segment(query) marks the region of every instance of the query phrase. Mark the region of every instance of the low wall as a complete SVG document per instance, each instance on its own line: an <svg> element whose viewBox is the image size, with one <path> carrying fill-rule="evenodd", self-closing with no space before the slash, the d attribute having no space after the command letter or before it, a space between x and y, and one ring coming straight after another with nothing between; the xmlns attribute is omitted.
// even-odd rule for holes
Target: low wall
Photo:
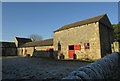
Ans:
<svg viewBox="0 0 120 81"><path fill-rule="evenodd" d="M5 47L1 48L2 52L2 56L17 56L17 48L11 48L13 47L10 48L6 47L8 48L3 48Z"/></svg>
<svg viewBox="0 0 120 81"><path fill-rule="evenodd" d="M113 53L109 55L108 55L103 58L100 58L102 59L96 61L96 62L91 63L85 66L81 67L75 71L71 72L68 76L62 79L62 80L69 79L73 80L86 81L90 81L88 80L95 81L97 78L97 80L108 81L112 79L112 80L116 79L114 80L120 80L119 75L120 77L120 53Z"/></svg>
<svg viewBox="0 0 120 81"><path fill-rule="evenodd" d="M33 56L38 57L50 57L50 53L45 51L35 51L33 54Z"/></svg>

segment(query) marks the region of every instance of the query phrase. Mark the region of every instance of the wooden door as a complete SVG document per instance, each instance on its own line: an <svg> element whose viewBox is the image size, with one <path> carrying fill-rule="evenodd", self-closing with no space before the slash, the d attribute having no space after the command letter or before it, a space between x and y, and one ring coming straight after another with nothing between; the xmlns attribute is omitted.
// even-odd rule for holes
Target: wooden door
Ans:
<svg viewBox="0 0 120 81"><path fill-rule="evenodd" d="M73 50L69 50L69 58L73 58L75 51Z"/></svg>
<svg viewBox="0 0 120 81"><path fill-rule="evenodd" d="M74 45L69 45L68 48L69 48L68 52L69 56L69 58L73 58L75 52L74 47Z"/></svg>

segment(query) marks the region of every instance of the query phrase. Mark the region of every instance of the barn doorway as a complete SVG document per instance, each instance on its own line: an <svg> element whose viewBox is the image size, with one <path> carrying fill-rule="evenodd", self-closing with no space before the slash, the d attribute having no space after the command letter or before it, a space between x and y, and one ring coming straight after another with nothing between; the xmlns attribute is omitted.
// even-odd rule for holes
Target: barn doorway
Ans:
<svg viewBox="0 0 120 81"><path fill-rule="evenodd" d="M75 52L74 47L74 45L69 45L69 49L68 54L69 52L69 58L72 58L72 60Z"/></svg>
<svg viewBox="0 0 120 81"><path fill-rule="evenodd" d="M69 56L69 58L76 59L77 59L77 55L75 54L75 50L81 50L81 45L69 45L68 48L69 48L68 52Z"/></svg>

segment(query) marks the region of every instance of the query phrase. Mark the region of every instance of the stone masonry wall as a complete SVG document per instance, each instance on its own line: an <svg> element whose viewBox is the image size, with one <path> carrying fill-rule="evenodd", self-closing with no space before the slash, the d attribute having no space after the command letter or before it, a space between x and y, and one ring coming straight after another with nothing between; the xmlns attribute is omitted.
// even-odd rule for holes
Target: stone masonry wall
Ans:
<svg viewBox="0 0 120 81"><path fill-rule="evenodd" d="M46 54L42 51L45 51L49 48L53 48L53 46L39 46L35 47L26 47L18 48L18 55L21 56L25 56L29 54L31 56L33 56L33 54L37 56L39 56L41 53L42 55ZM25 51L25 50L27 50L26 54ZM40 53L40 51L41 51L41 52ZM44 53L45 54L43 54L43 53Z"/></svg>
<svg viewBox="0 0 120 81"><path fill-rule="evenodd" d="M31 56L32 56L34 51L34 47L25 47L21 48L18 48L18 55L21 56L27 56L29 54Z"/></svg>
<svg viewBox="0 0 120 81"><path fill-rule="evenodd" d="M17 52L17 48L4 48L4 47L0 50L2 50L2 55L5 56L11 56L14 55L12 56L17 55L16 52Z"/></svg>
<svg viewBox="0 0 120 81"><path fill-rule="evenodd" d="M77 81L98 81L96 80L101 81L120 81L120 76L119 78L120 74L120 53L113 53L109 55L108 55L101 59L96 61L96 62L88 64L88 65L81 67L77 70L72 72L66 76L64 79L63 77L63 81L67 80L66 79Z"/></svg>
<svg viewBox="0 0 120 81"><path fill-rule="evenodd" d="M45 50L45 51L50 48L53 48L53 46L39 46L34 48L37 50Z"/></svg>
<svg viewBox="0 0 120 81"><path fill-rule="evenodd" d="M101 43L100 41L101 47L101 51L102 57L106 55L107 54L111 53L111 45L113 41L113 38L112 33L113 33L111 29L100 23L99 25L100 25L99 29L100 27L100 37Z"/></svg>
<svg viewBox="0 0 120 81"><path fill-rule="evenodd" d="M77 56L77 59L89 58L90 59L100 59L101 57L100 45L99 32L99 23L97 22L95 23L93 23L80 26L73 28L68 29L57 32L54 33L54 50L57 51L58 51L58 42L60 42L61 46L61 52L64 54L65 58L65 59L69 59L68 54L68 45L76 45L80 44L81 46L81 50L76 50L75 52ZM90 45L90 49L85 50L84 43L89 43Z"/></svg>

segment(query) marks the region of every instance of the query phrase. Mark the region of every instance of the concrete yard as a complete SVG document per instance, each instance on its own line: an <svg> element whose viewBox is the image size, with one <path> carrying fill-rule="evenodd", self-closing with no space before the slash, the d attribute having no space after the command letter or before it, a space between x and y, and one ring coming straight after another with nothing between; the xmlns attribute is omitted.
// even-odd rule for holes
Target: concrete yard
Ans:
<svg viewBox="0 0 120 81"><path fill-rule="evenodd" d="M2 58L2 79L60 79L66 76L71 72L78 69L80 67L88 64L88 62L74 61L71 60L67 61L60 61L48 58L32 57L20 57L15 56L11 57L6 57Z"/></svg>

